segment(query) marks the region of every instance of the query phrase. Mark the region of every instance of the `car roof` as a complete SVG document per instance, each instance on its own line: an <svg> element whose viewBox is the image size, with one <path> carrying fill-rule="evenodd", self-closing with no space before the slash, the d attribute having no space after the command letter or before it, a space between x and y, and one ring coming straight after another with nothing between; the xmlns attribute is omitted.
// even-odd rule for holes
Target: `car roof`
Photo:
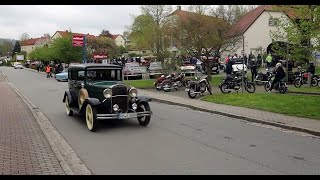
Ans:
<svg viewBox="0 0 320 180"><path fill-rule="evenodd" d="M122 68L121 66L112 64L105 64L91 63L87 63L85 64L77 64L71 65L70 64L69 69L79 69L94 68L115 68L119 69L117 68Z"/></svg>

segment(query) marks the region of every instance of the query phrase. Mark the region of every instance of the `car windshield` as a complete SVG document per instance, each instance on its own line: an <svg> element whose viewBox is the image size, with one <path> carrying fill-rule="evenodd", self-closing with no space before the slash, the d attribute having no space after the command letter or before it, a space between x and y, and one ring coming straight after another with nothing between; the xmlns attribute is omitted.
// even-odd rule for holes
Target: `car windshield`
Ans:
<svg viewBox="0 0 320 180"><path fill-rule="evenodd" d="M87 71L87 80L90 81L122 81L122 73L120 69L91 69Z"/></svg>
<svg viewBox="0 0 320 180"><path fill-rule="evenodd" d="M243 60L239 58L235 58L237 59L233 59L234 64L243 64Z"/></svg>

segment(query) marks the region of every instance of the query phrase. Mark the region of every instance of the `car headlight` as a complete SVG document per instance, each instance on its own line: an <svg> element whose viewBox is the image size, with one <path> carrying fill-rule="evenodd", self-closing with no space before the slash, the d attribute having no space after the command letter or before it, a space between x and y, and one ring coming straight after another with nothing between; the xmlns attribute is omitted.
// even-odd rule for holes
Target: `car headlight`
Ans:
<svg viewBox="0 0 320 180"><path fill-rule="evenodd" d="M132 104L132 109L135 110L137 109L137 104L135 103Z"/></svg>
<svg viewBox="0 0 320 180"><path fill-rule="evenodd" d="M104 97L106 98L110 98L112 96L112 92L110 88L108 88L104 90L103 93Z"/></svg>
<svg viewBox="0 0 320 180"><path fill-rule="evenodd" d="M134 98L135 97L137 97L138 93L137 89L133 87L131 89L130 87L129 94L130 96Z"/></svg>

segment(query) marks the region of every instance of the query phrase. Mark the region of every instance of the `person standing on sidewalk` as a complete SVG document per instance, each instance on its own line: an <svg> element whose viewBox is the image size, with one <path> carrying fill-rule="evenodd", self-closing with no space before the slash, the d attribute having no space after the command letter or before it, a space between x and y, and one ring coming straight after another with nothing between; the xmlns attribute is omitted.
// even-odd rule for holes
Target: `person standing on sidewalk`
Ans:
<svg viewBox="0 0 320 180"><path fill-rule="evenodd" d="M269 53L267 57L266 58L267 65L267 69L270 69L271 65L273 59L270 53Z"/></svg>
<svg viewBox="0 0 320 180"><path fill-rule="evenodd" d="M257 75L257 63L255 59L256 58L252 58L250 61L250 66L252 77L252 83Z"/></svg>
<svg viewBox="0 0 320 180"><path fill-rule="evenodd" d="M47 74L47 78L50 78L51 74L50 76L51 72L51 68L50 65L47 65L46 69L45 69Z"/></svg>

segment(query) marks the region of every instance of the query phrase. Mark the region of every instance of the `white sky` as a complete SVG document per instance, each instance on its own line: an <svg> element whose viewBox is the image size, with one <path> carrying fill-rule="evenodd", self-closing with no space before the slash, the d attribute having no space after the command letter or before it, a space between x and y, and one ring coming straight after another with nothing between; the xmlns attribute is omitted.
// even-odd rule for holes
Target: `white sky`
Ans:
<svg viewBox="0 0 320 180"><path fill-rule="evenodd" d="M0 38L7 38L19 40L22 33L27 32L31 38L41 37L43 34L48 33L52 36L57 30L68 30L71 28L72 32L83 33L89 33L95 35L99 35L103 28L104 29L109 30L111 34L122 34L126 27L127 26L132 24L133 20L131 15L140 15L140 6L136 5L0 5Z"/></svg>

